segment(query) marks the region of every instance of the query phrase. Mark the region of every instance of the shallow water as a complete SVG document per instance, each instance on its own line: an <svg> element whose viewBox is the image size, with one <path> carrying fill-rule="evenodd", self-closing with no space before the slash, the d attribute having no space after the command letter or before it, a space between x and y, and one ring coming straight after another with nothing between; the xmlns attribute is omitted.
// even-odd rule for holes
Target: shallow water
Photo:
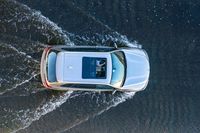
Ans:
<svg viewBox="0 0 200 133"><path fill-rule="evenodd" d="M199 13L200 9L200 2L194 0L186 1L152 1L144 0L114 1L100 0L96 1L92 0L73 0L69 1L65 0L59 1L48 0L38 1L40 0L31 1L19 0L18 2L9 0L1 0L0 7L0 32L0 60L1 64L0 79L0 132L7 132L79 132L83 133L88 132L96 133L107 132L111 133L144 132L149 132L156 133L165 132L196 133L200 132L200 102L199 80L200 48L200 17ZM62 92L48 91L44 89L39 81L39 64L42 50L47 44L86 45L107 45L112 46L115 41L120 46L127 46L132 47L140 45L146 50L149 56L150 60L151 71L149 84L144 92L132 93L117 93L113 95L109 93L77 92Z"/></svg>

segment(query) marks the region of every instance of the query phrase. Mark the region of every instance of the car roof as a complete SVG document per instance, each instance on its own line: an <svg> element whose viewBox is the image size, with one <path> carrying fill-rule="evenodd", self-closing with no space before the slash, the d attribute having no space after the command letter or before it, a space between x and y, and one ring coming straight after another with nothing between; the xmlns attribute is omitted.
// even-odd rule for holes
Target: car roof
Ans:
<svg viewBox="0 0 200 133"><path fill-rule="evenodd" d="M94 84L110 84L112 68L112 64L111 57L109 52L74 52L66 51L62 51L58 53L57 52L56 67L56 77L58 81L58 82L65 83L75 83ZM86 73L82 70L90 72L92 68L85 66L83 68L83 59L85 58L102 59L106 59L106 74L104 78L82 78L84 77L83 74Z"/></svg>

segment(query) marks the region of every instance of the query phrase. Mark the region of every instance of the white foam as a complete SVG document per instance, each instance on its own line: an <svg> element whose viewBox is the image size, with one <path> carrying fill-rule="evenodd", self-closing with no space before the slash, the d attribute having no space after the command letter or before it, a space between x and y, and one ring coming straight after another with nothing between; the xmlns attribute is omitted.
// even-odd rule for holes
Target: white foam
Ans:
<svg viewBox="0 0 200 133"><path fill-rule="evenodd" d="M0 95L2 95L13 90L18 87L26 83L27 83L38 75L40 75L38 73L33 75L28 79L24 80L17 84L16 84L11 88L4 90L6 91L0 92Z"/></svg>
<svg viewBox="0 0 200 133"><path fill-rule="evenodd" d="M33 61L37 63L40 63L38 61L33 58L29 55L24 52L20 51L15 47L11 45L8 45L8 47L16 52L21 55L25 56L27 59L31 59Z"/></svg>
<svg viewBox="0 0 200 133"><path fill-rule="evenodd" d="M121 41L127 45L129 47L138 48L142 48L142 45L140 44L135 40L131 42L128 40L127 36L119 34L117 31L116 34L117 34L121 37L119 38L120 40Z"/></svg>
<svg viewBox="0 0 200 133"><path fill-rule="evenodd" d="M122 94L118 97L118 96L113 98L111 102L110 100L111 104L111 105L100 111L95 115L93 116L97 116L103 113L113 107L115 107L119 104L124 102L128 99L132 98L135 94L135 92L125 92Z"/></svg>
<svg viewBox="0 0 200 133"><path fill-rule="evenodd" d="M90 118L93 118L100 115L108 110L113 107L115 107L121 103L125 102L126 100L132 98L135 94L135 92L126 92L124 93L119 96L114 97L110 102L109 100L108 106L102 110L101 110L95 114L91 117L89 117L89 116L85 118L74 124L66 129L60 132L65 132L83 123L84 122L88 121ZM98 96L97 98L97 103L98 101ZM103 102L107 102L106 100Z"/></svg>
<svg viewBox="0 0 200 133"><path fill-rule="evenodd" d="M21 6L25 9L31 11L31 15L29 17L28 15L26 19L35 19L43 24L43 25L36 27L39 29L45 29L45 27L50 27L51 30L59 32L58 33L58 35L63 37L64 38L65 44L70 45L74 46L72 45L74 45L73 42L71 42L66 34L67 32L63 30L63 29L53 22L46 17L42 15L40 11L33 10L26 5L20 3ZM45 34L50 40L50 36L46 33L42 33Z"/></svg>
<svg viewBox="0 0 200 133"><path fill-rule="evenodd" d="M51 98L50 101L47 102L41 106L38 107L35 111L31 112L30 111L29 109L25 111L24 110L24 115L18 118L18 120L22 122L22 127L17 129L18 130L13 131L14 133L26 128L30 126L32 123L33 122L38 120L43 116L51 112L62 105L64 103L69 99L71 94L72 94L72 91L67 91L69 92L66 92L62 95L61 95L58 97Z"/></svg>
<svg viewBox="0 0 200 133"><path fill-rule="evenodd" d="M111 41L116 44L117 44L119 48L120 46L118 45L123 45L123 47L141 48L142 48L142 45L137 42L136 40L132 41L129 41L127 37L128 36L122 35L121 34L117 32L113 32L112 34L103 35L96 33L93 37L83 36L73 35L75 34L70 34L68 35L82 40L83 41L87 42L92 43L95 45L109 45L110 47L110 41Z"/></svg>

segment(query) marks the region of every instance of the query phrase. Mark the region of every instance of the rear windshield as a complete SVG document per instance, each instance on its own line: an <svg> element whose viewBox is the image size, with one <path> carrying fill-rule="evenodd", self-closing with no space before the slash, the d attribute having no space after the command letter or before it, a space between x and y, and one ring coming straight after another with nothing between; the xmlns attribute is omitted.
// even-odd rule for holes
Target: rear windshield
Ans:
<svg viewBox="0 0 200 133"><path fill-rule="evenodd" d="M106 77L106 70L107 62L106 58L102 58L90 57L83 57L82 60L82 78L85 79L105 79Z"/></svg>
<svg viewBox="0 0 200 133"><path fill-rule="evenodd" d="M56 60L57 54L54 52L50 52L48 56L47 63L47 77L49 82L56 82L57 81L56 76Z"/></svg>

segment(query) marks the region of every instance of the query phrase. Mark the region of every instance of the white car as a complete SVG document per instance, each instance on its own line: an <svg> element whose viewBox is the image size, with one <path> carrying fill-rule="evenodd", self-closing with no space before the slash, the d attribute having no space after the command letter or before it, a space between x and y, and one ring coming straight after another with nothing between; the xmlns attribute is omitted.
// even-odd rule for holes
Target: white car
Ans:
<svg viewBox="0 0 200 133"><path fill-rule="evenodd" d="M147 53L143 49L139 48L120 48L101 46L73 46L59 45L57 46L50 46L44 49L41 60L41 77L43 85L47 88L55 90L72 90L95 91L131 91L135 92L140 91L145 89L148 83L150 71L149 59Z"/></svg>

